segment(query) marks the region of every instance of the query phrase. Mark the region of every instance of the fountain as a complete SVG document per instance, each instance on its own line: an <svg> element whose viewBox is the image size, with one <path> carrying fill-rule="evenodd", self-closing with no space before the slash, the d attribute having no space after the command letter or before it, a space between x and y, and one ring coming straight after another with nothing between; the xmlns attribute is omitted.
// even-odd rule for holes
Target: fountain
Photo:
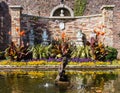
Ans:
<svg viewBox="0 0 120 93"><path fill-rule="evenodd" d="M66 87L64 86L68 87L70 84L70 82L67 75L65 73L65 68L68 63L68 61L67 57L64 57L63 60L62 64L59 66L58 70L59 74L57 76L55 80L55 84L59 86L63 86Z"/></svg>
<svg viewBox="0 0 120 93"><path fill-rule="evenodd" d="M49 84L47 83L43 86L45 87L49 87Z"/></svg>

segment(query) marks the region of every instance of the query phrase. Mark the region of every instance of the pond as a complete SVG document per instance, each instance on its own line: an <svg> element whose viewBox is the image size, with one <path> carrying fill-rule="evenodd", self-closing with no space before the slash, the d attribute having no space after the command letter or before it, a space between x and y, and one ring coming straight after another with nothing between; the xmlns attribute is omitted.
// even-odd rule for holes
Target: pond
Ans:
<svg viewBox="0 0 120 93"><path fill-rule="evenodd" d="M64 85L63 87L55 85L55 83L54 81L58 73L57 71L11 71L7 72L3 71L0 71L0 93L119 93L120 91L120 86L119 88L120 82L120 70L107 70L99 71L101 70L93 71L84 71L68 70L70 71L66 71L66 73L68 76L70 80L70 85L66 87Z"/></svg>

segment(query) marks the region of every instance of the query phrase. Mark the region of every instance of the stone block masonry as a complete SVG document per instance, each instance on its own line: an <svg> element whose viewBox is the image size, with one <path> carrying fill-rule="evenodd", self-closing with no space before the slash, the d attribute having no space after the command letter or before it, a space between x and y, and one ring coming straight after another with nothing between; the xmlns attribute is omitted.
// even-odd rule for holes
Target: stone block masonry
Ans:
<svg viewBox="0 0 120 93"><path fill-rule="evenodd" d="M11 41L15 42L17 45L20 45L21 41L20 33L21 29L21 12L22 8L23 7L19 6L15 5L17 6L10 6L11 22Z"/></svg>
<svg viewBox="0 0 120 93"><path fill-rule="evenodd" d="M109 46L114 47L113 32L113 17L114 15L113 8L116 6L112 5L105 5L101 7L102 13L100 14L85 16L69 17L57 18L51 17L53 18L49 17L38 17L39 20L37 20L39 24L40 20L42 23L47 25L47 30L48 30L50 34L50 38L58 37L59 38L61 37L61 33L64 31L65 32L67 37L69 37L69 39L75 42L76 42L77 38L76 37L78 29L81 30L82 30L82 31L86 36L86 38L89 42L90 40L90 36L92 32L96 29L100 32L105 32L105 35L103 36L98 36L99 40L105 44L107 46ZM20 17L20 11L21 11L19 8L19 12L17 10L16 12L14 11L12 16L13 16L14 19L12 21L13 31L11 32L15 32L14 30L16 25L14 24L18 23L18 27L20 26L20 22L14 20L17 19L17 18L20 19L19 17ZM22 24L27 24L22 27L23 28L32 28L30 27L32 23L31 24L30 18L31 20L33 16L29 16L29 15L23 18L22 19ZM65 26L65 27L62 31L59 26L59 25L62 21L63 22ZM37 28L36 29L40 28L42 32L42 27L40 26ZM106 26L104 27L106 28L101 28L102 25ZM27 32L31 31L29 30L31 29L27 29L26 33ZM19 16L17 16L18 13L19 13ZM14 15L16 15L16 17L14 16ZM28 23L29 25L29 26L27 25ZM40 37L39 35L38 38ZM14 12L16 13L14 14ZM39 33L41 33L40 31ZM17 36L16 34L15 36Z"/></svg>
<svg viewBox="0 0 120 93"><path fill-rule="evenodd" d="M90 35L93 30L98 27L102 24L106 26L107 27L101 30L105 32L104 38L104 41L105 45L108 45L117 48L117 49L120 53L120 42L119 43L120 37L120 19L119 15L120 15L119 9L120 11L120 1L118 0L88 0L87 3L87 5L84 14L85 16L84 16L62 19L63 22L64 20L65 28L63 31L64 31L68 37L74 41L76 41L76 32L78 29L82 29L83 32L88 40L90 39ZM12 34L12 40L18 43L19 45L21 38L20 40L19 34L16 34L15 29L16 31L16 26L19 30L23 29L25 30L27 35L26 36L25 38L28 42L28 34L30 31L32 22L29 21L32 20L33 17L38 17L39 15L39 23L42 19L42 22L46 24L47 22L47 30L51 33L51 37L57 36L60 37L61 33L61 31L59 27L59 23L56 23L56 20L60 22L62 20L58 18L54 19L55 18L50 19L49 17L50 13L55 6L59 5L60 2L57 0L49 0L49 2L46 0L34 0L34 3L33 0L27 0L27 4L26 1L22 0L7 0L9 2L6 2L6 0L1 0L0 1L4 1L9 5L22 5L23 9L24 8L23 12L20 11L22 11L20 7L15 9L10 7L11 23L11 28L8 30L11 30ZM74 5L74 0L65 0L65 5L69 6L73 11ZM103 4L107 4L107 7L106 5L101 8L103 10L100 10L100 8ZM111 3L115 5L115 9L113 5L111 7ZM100 36L100 40L102 41L103 39L101 39L102 37ZM42 30L41 30L37 32L40 32L40 34ZM100 13L101 14L96 14L96 13ZM95 15L90 15L90 14L94 14ZM14 38L18 38L18 40L16 39ZM119 52L118 58L120 54ZM41 29L41 27L38 28ZM27 16L24 15L26 14ZM38 34L37 35L40 37ZM45 23L44 21L45 19ZM42 17L43 16L45 17Z"/></svg>

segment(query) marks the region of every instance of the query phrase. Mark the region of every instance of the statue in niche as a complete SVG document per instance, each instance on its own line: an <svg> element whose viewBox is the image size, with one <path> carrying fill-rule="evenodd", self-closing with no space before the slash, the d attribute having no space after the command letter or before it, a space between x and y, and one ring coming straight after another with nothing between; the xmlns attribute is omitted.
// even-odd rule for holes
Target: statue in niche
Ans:
<svg viewBox="0 0 120 93"><path fill-rule="evenodd" d="M64 17L64 11L65 10L61 9L60 14L61 17Z"/></svg>

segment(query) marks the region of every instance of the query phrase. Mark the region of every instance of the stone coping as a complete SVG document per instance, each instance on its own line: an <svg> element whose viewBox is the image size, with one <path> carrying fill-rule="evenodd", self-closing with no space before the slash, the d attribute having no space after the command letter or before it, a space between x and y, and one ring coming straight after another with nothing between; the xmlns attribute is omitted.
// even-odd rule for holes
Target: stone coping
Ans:
<svg viewBox="0 0 120 93"><path fill-rule="evenodd" d="M0 71L5 71L3 70L8 71L8 70L10 71L14 70L12 71L17 70L36 70L34 71L38 70L36 71L41 70L46 70L44 71L49 70L58 70L59 66L57 65L42 65L28 66L16 66L12 65L14 66L6 65L0 65ZM120 69L120 66L114 65L115 66L111 65L105 66L106 65L92 66L82 66L72 65L68 65L66 68L66 70L104 70L109 69L107 70L116 69Z"/></svg>
<svg viewBox="0 0 120 93"><path fill-rule="evenodd" d="M116 6L114 5L104 5L99 9L103 10L105 8L114 8Z"/></svg>
<svg viewBox="0 0 120 93"><path fill-rule="evenodd" d="M94 15L82 16L78 16L72 17L68 16L62 17L57 16L51 17L48 18L51 19L78 19L85 18L98 17L102 17L102 14L96 14Z"/></svg>
<svg viewBox="0 0 120 93"><path fill-rule="evenodd" d="M20 5L10 5L9 7L12 9L22 9L24 8Z"/></svg>
<svg viewBox="0 0 120 93"><path fill-rule="evenodd" d="M60 17L59 16L49 17L37 16L38 18L43 19L76 19L87 18L98 17L102 17L102 14L96 14L92 15L82 16L76 16L72 17L68 16ZM22 13L23 17L25 16L30 17L36 17L34 15L23 14Z"/></svg>

